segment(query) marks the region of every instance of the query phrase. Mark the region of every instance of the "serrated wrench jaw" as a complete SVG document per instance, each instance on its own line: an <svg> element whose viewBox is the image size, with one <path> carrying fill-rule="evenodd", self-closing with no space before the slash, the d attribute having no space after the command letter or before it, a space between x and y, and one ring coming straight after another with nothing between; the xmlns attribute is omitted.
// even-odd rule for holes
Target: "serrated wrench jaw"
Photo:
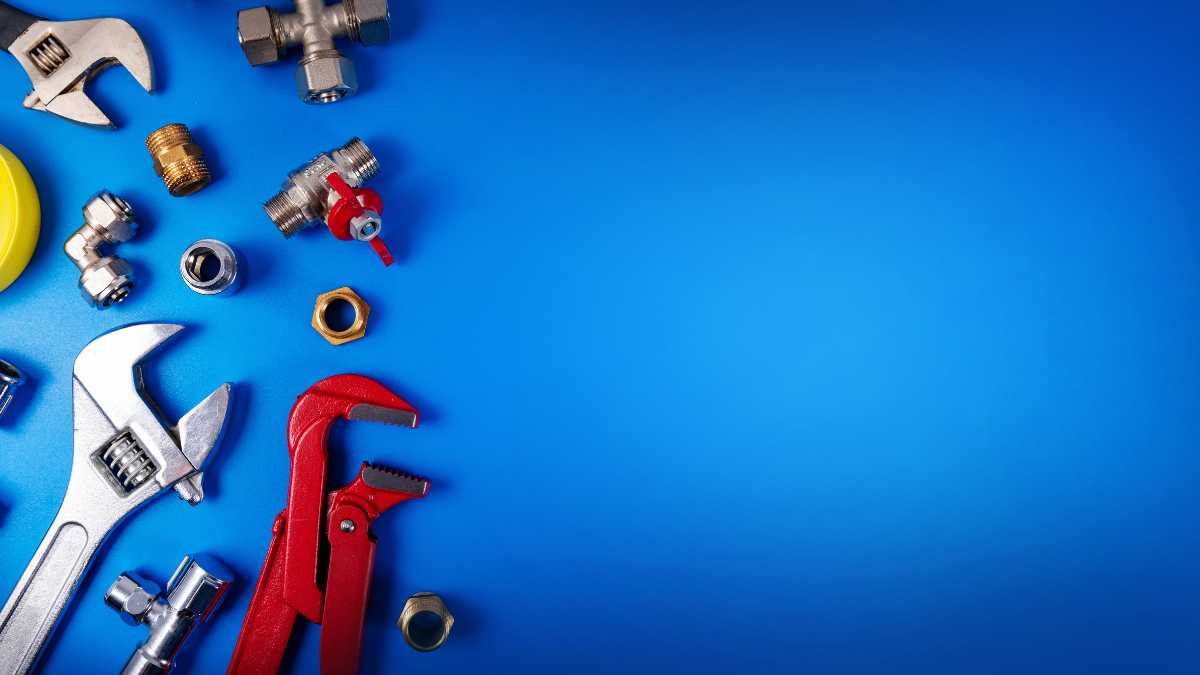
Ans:
<svg viewBox="0 0 1200 675"><path fill-rule="evenodd" d="M126 21L114 17L73 21L36 21L11 44L9 50L29 76L34 91L25 98L24 107L53 113L84 125L112 127L111 121L87 96L84 90L87 83L99 73L114 65L122 65L147 92L153 91L153 73L149 54L138 32Z"/></svg>

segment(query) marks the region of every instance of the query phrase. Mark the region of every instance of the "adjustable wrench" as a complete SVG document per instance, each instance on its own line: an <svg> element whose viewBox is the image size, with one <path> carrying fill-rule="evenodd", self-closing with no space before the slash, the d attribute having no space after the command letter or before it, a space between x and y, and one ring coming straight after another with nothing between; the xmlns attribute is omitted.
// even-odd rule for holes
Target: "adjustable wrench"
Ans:
<svg viewBox="0 0 1200 675"><path fill-rule="evenodd" d="M74 417L74 448L72 469L66 495L54 521L0 613L0 673L5 675L28 672L107 533L136 508L169 486L193 506L203 499L201 467L223 433L229 404L230 384L223 384L190 411L173 427L164 427L144 397L140 363L160 345L183 329L182 325L137 324L102 335L85 347L75 362L73 381Z"/></svg>
<svg viewBox="0 0 1200 675"><path fill-rule="evenodd" d="M85 125L110 128L114 125L86 94L84 90L88 82L100 72L113 65L122 64L148 93L153 89L151 62L145 46L137 31L124 20L109 18L56 22L42 19L0 2L0 47L13 55L30 78L34 90L24 99L24 107L48 112Z"/></svg>

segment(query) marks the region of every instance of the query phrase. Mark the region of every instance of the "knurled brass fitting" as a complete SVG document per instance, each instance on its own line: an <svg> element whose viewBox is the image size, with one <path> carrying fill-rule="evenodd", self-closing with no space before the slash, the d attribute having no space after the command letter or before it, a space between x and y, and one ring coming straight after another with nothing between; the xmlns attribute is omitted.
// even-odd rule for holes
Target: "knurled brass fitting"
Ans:
<svg viewBox="0 0 1200 675"><path fill-rule="evenodd" d="M203 153L200 147L194 143L189 129L182 123L173 123L162 127L148 136L146 140L146 146L153 159L155 172L162 179L170 194L177 197L190 195L206 187L211 181L210 171L202 157Z"/></svg>

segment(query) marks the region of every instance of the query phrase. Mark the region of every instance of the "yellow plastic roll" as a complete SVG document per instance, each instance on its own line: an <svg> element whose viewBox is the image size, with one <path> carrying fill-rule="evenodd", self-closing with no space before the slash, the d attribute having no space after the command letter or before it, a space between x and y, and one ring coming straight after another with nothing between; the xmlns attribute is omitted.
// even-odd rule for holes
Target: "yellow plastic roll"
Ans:
<svg viewBox="0 0 1200 675"><path fill-rule="evenodd" d="M27 170L17 157L4 146L0 144L0 292L6 289L23 272L33 253L40 233L40 204L34 183Z"/></svg>

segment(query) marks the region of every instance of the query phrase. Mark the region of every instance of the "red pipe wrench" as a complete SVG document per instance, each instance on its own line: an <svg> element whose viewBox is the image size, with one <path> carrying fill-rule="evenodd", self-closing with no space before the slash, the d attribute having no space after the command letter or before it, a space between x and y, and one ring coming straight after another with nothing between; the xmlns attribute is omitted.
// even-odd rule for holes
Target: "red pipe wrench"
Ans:
<svg viewBox="0 0 1200 675"><path fill-rule="evenodd" d="M337 375L316 383L298 398L289 417L288 434L291 469L287 507L274 521L270 546L227 672L231 675L260 675L277 673L298 615L322 625L320 649L321 672L325 675L356 674L376 542L368 525L384 511L401 502L426 496L429 481L365 463L353 483L329 493L326 501L327 436L336 419L376 421L416 428L419 414L410 404L372 379L355 375ZM321 560L327 560L322 575Z"/></svg>

